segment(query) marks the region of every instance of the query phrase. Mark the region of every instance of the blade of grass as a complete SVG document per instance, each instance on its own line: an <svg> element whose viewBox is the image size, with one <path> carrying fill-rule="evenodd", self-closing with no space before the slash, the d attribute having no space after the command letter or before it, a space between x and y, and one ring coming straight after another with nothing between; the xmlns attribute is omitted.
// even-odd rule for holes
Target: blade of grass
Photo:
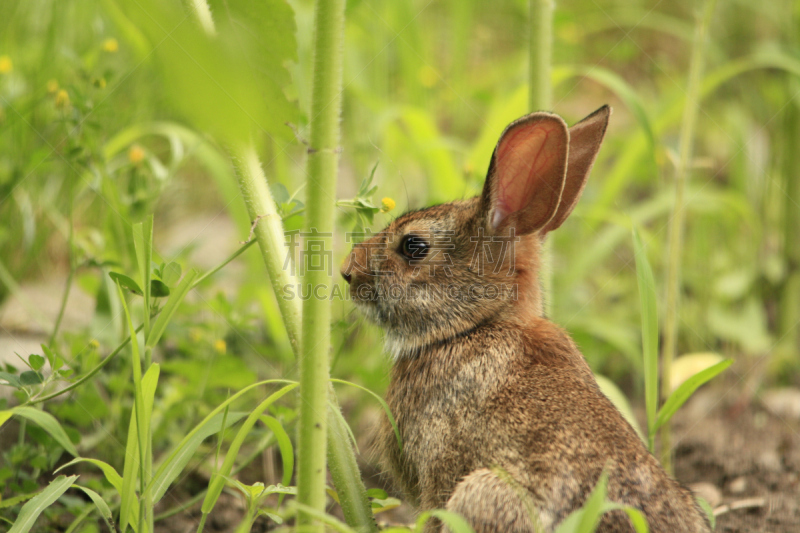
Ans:
<svg viewBox="0 0 800 533"><path fill-rule="evenodd" d="M133 507L133 502L136 498L135 487L138 472L140 484L140 494L144 494L144 457L148 448L146 442L147 437L145 411L143 403L141 357L137 335L133 334L134 329L130 314L121 285L117 283L118 295L120 299L131 336L131 364L133 376L134 398L134 407L131 414L128 437L126 445L126 454L123 472L123 488L121 499L120 526L122 533L125 533L128 523L132 519L129 513ZM143 507L137 502L138 514L136 522L141 528Z"/></svg>
<svg viewBox="0 0 800 533"><path fill-rule="evenodd" d="M165 471L174 468L175 462L182 460L179 456L183 454L188 443L210 423L212 419L222 412L226 407L243 395L254 388L270 384L282 383L291 384L297 383L289 380L275 379L277 380L266 380L255 383L244 388L229 398L213 410L176 445L156 471L154 475L154 480L162 478L166 476Z"/></svg>
<svg viewBox="0 0 800 533"><path fill-rule="evenodd" d="M378 401L387 416L395 434L399 449L402 451L403 447L402 440L399 429L388 405L383 398L366 388L355 383L335 378L331 378L330 382L348 385L359 389L369 394Z"/></svg>
<svg viewBox="0 0 800 533"><path fill-rule="evenodd" d="M656 419L655 426L656 430L668 423L671 418L677 411L699 387L709 381L728 368L733 363L733 359L727 359L693 375L678 387L667 399L659 411Z"/></svg>
<svg viewBox="0 0 800 533"><path fill-rule="evenodd" d="M23 505L17 518L8 533L27 533L34 524L36 520L43 511L57 500L78 479L79 475L69 476L70 477L60 476L52 481L43 491Z"/></svg>
<svg viewBox="0 0 800 533"><path fill-rule="evenodd" d="M72 487L79 489L89 496L100 513L108 528L110 533L114 533L115 529L113 523L113 516L109 507L100 495L91 489L73 483Z"/></svg>
<svg viewBox="0 0 800 533"><path fill-rule="evenodd" d="M81 458L79 457L63 465L53 472L56 473L63 469L78 463L84 462L92 464L100 468L108 482L121 494L122 488L122 478L112 466L105 462L100 460L87 458Z"/></svg>
<svg viewBox="0 0 800 533"><path fill-rule="evenodd" d="M285 486L289 486L293 475L294 467L294 450L290 439L287 433L279 421L273 417L264 415L259 418L275 435L281 455L283 468L282 483ZM280 506L284 496L282 493L279 497L279 506Z"/></svg>
<svg viewBox="0 0 800 533"><path fill-rule="evenodd" d="M4 412L0 412L0 420L2 420L5 414L15 415L35 423L44 430L69 453L74 457L78 456L77 450L56 418L45 412L31 407L19 406Z"/></svg>
<svg viewBox="0 0 800 533"><path fill-rule="evenodd" d="M686 105L684 109L679 138L679 159L675 173L675 201L669 227L668 243L668 255L666 273L666 308L664 324L664 350L662 360L662 373L661 394L665 400L671 388L669 382L672 362L676 355L677 345L681 277L680 264L683 247L683 236L685 228L685 189L689 177L698 111L705 56L705 43L716 0L706 0L703 12L697 19L690 63L690 68L686 94ZM672 458L670 425L666 422L661 431L661 463L668 472L672 473L671 456Z"/></svg>
<svg viewBox="0 0 800 533"><path fill-rule="evenodd" d="M552 60L553 20L554 0L529 0L529 40L528 107L529 111L550 111L552 103L552 84L551 80ZM542 250L542 254L540 276L544 298L545 316L552 316L553 288L553 281L552 260L553 250L552 239L546 239Z"/></svg>
<svg viewBox="0 0 800 533"><path fill-rule="evenodd" d="M272 394L257 406L250 414L240 428L230 446L222 465L212 478L209 484L209 488L201 508L202 513L206 515L210 513L217 501L224 487L226 478L230 473L241 446L255 423L261 415L270 405L299 385L293 384L284 387Z"/></svg>
<svg viewBox="0 0 800 533"><path fill-rule="evenodd" d="M211 435L221 432L223 428L223 423L225 428L232 426L244 417L246 413L242 412L228 413L227 418L223 421L223 415L219 414L214 417L198 432L192 435L183 445L178 448L177 453L172 459L161 466L157 471L150 488L153 494L154 503L159 502L171 484L183 471L186 465L202 442Z"/></svg>
<svg viewBox="0 0 800 533"><path fill-rule="evenodd" d="M645 400L647 419L648 445L650 451L654 453L656 412L658 407L658 323L655 282L650 264L647 258L645 249L638 232L634 226L633 233L633 238L637 280L639 289L642 332L645 390Z"/></svg>

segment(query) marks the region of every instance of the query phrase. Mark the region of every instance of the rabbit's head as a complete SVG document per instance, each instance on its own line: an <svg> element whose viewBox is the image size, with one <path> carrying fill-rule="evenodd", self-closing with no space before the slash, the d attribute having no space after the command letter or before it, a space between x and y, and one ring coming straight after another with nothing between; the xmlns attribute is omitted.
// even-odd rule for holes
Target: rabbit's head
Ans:
<svg viewBox="0 0 800 533"><path fill-rule="evenodd" d="M557 115L539 112L521 118L509 125L501 135L492 157L482 195L475 198L438 205L403 215L373 237L355 246L343 264L341 273L350 286L351 299L368 317L387 330L387 348L396 357L412 356L423 347L462 335L483 324L503 320L525 321L542 314L542 299L538 278L540 245L545 235L562 224L576 204L603 139L610 111L607 105L571 128Z"/></svg>

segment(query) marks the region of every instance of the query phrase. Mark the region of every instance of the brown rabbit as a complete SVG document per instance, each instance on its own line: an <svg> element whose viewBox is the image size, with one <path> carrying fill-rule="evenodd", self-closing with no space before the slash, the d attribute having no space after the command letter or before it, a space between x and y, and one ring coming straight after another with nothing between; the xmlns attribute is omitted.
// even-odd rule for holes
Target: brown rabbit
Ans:
<svg viewBox="0 0 800 533"><path fill-rule="evenodd" d="M538 111L511 123L502 134L493 155L481 196L408 213L368 240L355 246L341 269L355 304L386 330L386 345L395 358L387 399L402 436L402 452L388 420L384 420L380 440L384 457L397 482L420 510L443 508L463 514L477 533L551 532L571 513L582 506L605 468L609 475L608 499L643 511L652 532L695 532L711 530L689 491L669 477L612 403L602 394L584 358L566 332L542 316L542 297L538 280L540 247L546 234L562 225L578 200L605 133L610 110L606 105L570 129L559 116ZM625 512L615 511L604 516L597 531L634 531ZM438 531L442 525L431 522L428 530Z"/></svg>

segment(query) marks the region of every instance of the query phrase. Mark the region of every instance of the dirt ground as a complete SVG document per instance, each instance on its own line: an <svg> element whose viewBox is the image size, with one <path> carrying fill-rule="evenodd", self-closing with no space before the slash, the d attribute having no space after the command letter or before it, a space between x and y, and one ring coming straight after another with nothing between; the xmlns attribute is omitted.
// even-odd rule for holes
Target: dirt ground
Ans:
<svg viewBox="0 0 800 533"><path fill-rule="evenodd" d="M778 391L750 400L737 397L740 391L720 394L721 385L697 393L675 417L675 475L681 482L689 485L699 483L707 484L704 491L718 496L718 501L711 502L717 511L717 533L748 533L753 532L792 533L800 531L800 418L798 414L800 390Z"/></svg>

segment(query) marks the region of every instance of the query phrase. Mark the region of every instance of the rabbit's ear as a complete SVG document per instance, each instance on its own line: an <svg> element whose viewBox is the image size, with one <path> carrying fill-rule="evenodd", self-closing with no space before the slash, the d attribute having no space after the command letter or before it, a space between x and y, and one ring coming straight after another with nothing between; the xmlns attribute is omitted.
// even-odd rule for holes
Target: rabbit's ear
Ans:
<svg viewBox="0 0 800 533"><path fill-rule="evenodd" d="M481 198L481 209L492 233L504 233L513 226L515 234L526 234L538 231L548 223L557 211L564 185L567 166L569 135L565 122L558 116L541 111L519 119L507 127L501 136L493 155Z"/></svg>
<svg viewBox="0 0 800 533"><path fill-rule="evenodd" d="M569 152L566 179L558 208L556 213L541 231L548 232L557 229L567 218L577 203L583 190L590 171L602 143L611 111L608 105L602 107L569 129Z"/></svg>

